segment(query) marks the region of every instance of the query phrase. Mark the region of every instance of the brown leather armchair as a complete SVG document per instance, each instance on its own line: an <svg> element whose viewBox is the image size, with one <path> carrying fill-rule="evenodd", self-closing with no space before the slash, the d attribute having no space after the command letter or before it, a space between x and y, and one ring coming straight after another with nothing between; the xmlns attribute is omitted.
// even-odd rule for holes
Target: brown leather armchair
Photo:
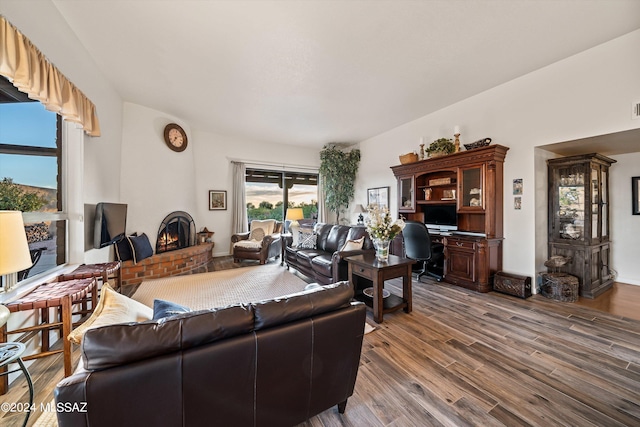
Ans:
<svg viewBox="0 0 640 427"><path fill-rule="evenodd" d="M265 264L269 258L277 258L281 256L282 250L282 246L280 233L282 232L283 223L275 220L253 220L250 225L252 232L239 233L233 234L231 238L232 246L232 250L234 262L238 262L242 259L250 259L259 260L261 264ZM262 228L264 233L260 235L261 239L255 239L255 233L251 233L257 228Z"/></svg>

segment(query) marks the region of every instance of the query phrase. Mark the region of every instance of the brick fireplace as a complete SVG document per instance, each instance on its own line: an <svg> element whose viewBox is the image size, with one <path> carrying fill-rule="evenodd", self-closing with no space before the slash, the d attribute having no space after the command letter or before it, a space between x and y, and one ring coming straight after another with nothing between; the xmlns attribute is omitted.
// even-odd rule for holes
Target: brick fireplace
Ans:
<svg viewBox="0 0 640 427"><path fill-rule="evenodd" d="M195 245L196 241L196 230L194 220L187 212L181 211L175 211L166 216L159 227L156 243L156 254L167 252L189 247Z"/></svg>
<svg viewBox="0 0 640 427"><path fill-rule="evenodd" d="M126 295L132 295L143 280L206 272L212 259L212 253L213 243L205 243L196 245L196 230L194 220L186 211L175 211L165 217L158 230L155 254L134 264L133 261L126 261L122 263L122 293Z"/></svg>
<svg viewBox="0 0 640 427"><path fill-rule="evenodd" d="M138 285L144 280L161 278L165 277L207 272L207 268L213 257L212 255L213 243L206 243L185 248L157 254L143 260L134 265L132 261L126 261L122 263L122 294L130 296L136 290Z"/></svg>

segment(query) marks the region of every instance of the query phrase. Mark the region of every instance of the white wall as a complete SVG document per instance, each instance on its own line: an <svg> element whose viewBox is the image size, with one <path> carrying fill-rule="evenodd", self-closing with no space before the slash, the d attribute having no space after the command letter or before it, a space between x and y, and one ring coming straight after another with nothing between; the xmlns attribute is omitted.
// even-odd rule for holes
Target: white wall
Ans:
<svg viewBox="0 0 640 427"><path fill-rule="evenodd" d="M123 113L123 136L120 183L121 202L128 204L127 221L127 232L146 233L155 248L157 232L162 220L172 211L185 211L192 215L196 208L195 187L196 178L194 166L194 146L198 143L197 139L192 137L188 124L166 114L149 108L130 103L125 103ZM188 146L183 152L172 151L164 142L164 128L167 124L176 122L183 127L188 134Z"/></svg>
<svg viewBox="0 0 640 427"><path fill-rule="evenodd" d="M618 274L616 281L640 285L640 262L638 262L638 238L640 234L640 215L632 215L631 188L631 177L640 176L640 153L622 155L609 157L618 161L610 169L610 184L611 222L613 226L611 233L612 243L611 247L612 255L611 266ZM636 143L640 146L640 140Z"/></svg>
<svg viewBox="0 0 640 427"><path fill-rule="evenodd" d="M214 232L214 256L228 255L231 235L232 176L230 159L276 164L299 165L317 167L319 163L318 150L284 145L268 144L208 133L192 131L187 123L165 113L131 103L125 103L123 114L123 136L121 170L121 201L128 204L127 232L146 233L154 247L158 229L165 216L174 211L183 210L193 216L198 232L204 227ZM165 125L173 122L180 124L188 134L188 145L185 151L178 153L169 149L164 142L163 133ZM208 190L227 190L227 210L208 211Z"/></svg>
<svg viewBox="0 0 640 427"><path fill-rule="evenodd" d="M209 231L214 231L214 256L230 254L230 243L232 224L232 206L233 201L231 160L243 161L249 163L259 163L292 167L299 166L307 168L319 168L319 149L266 143L204 132L194 132L191 136L194 140L194 162L197 179L194 183L197 209L195 214L196 224L199 230L203 227L207 227ZM227 190L227 210L208 211L208 194L209 190ZM278 170L278 166L273 166L272 170Z"/></svg>
<svg viewBox="0 0 640 427"><path fill-rule="evenodd" d="M640 122L632 119L630 109L633 99L640 99L640 62L640 30L629 34L472 97L360 143L362 162L356 185L356 203L366 200L366 188L391 186L391 210L397 215L397 187L390 167L399 163L397 156L418 149L420 137L425 136L429 142L441 137L453 137L454 126L459 124L461 131L461 142L466 143L485 137L492 137L493 143L510 147L505 160L504 252L503 267L505 271L534 277L546 255L546 245L535 244L546 236L546 227L538 230L536 226L539 221L546 223L546 201L539 204L536 194L541 194L536 177L543 168L535 160L535 147L548 144L623 131L640 127ZM635 251L631 234L639 235L622 228L624 224L612 221L612 234L620 239L614 248L615 269L631 284L640 280L637 267L615 254ZM521 210L513 209L512 180L522 177L524 185Z"/></svg>

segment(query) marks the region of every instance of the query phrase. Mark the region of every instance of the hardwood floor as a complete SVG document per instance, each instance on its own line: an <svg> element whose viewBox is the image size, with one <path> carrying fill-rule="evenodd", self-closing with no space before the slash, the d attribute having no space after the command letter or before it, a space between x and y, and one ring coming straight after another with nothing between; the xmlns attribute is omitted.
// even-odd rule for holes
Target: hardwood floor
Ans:
<svg viewBox="0 0 640 427"><path fill-rule="evenodd" d="M617 315L627 317L633 319L640 320L640 286L631 285L619 283L614 283L612 288L595 299L581 298L575 304L585 307L587 307Z"/></svg>
<svg viewBox="0 0 640 427"><path fill-rule="evenodd" d="M579 303L561 303L537 295L524 300L497 293L480 294L460 288L423 279L424 283L414 283L413 313L407 314L402 311L386 315L376 331L365 335L359 372L354 394L348 402L345 414L340 415L334 407L310 419L300 426L552 426L625 426L640 425L640 321L631 318L640 300L640 287L618 284L614 290L594 301L580 299ZM56 382L62 378L61 358L51 357L34 363L30 369L34 378L38 402L50 402ZM19 378L0 402L26 401L26 382ZM0 424L9 426L20 425L22 414L3 414ZM401 283L395 279L384 285L393 292L400 292ZM611 301L602 304L602 297ZM370 311L367 319L373 323Z"/></svg>

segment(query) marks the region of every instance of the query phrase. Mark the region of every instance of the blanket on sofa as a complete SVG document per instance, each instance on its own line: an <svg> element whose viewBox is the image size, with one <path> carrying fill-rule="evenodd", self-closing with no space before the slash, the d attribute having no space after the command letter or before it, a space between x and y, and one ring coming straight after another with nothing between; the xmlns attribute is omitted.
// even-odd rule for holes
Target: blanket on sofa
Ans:
<svg viewBox="0 0 640 427"><path fill-rule="evenodd" d="M247 267L190 275L169 277L160 279L146 280L138 287L132 298L152 308L154 299L160 299L174 302L185 306L193 310L221 307L233 304L255 302L278 297L303 290L308 283L299 277L289 272L277 263Z"/></svg>

